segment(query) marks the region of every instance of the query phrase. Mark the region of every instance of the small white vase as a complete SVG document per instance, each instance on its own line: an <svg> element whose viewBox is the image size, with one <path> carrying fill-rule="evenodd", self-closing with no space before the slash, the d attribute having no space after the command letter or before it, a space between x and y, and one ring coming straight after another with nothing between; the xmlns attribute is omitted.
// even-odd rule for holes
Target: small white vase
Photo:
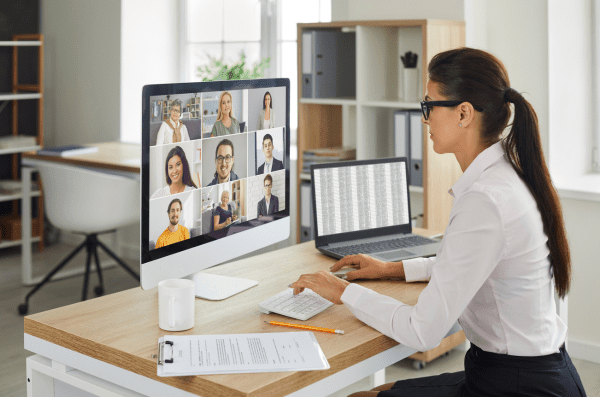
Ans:
<svg viewBox="0 0 600 400"><path fill-rule="evenodd" d="M418 75L418 68L404 68L403 73L403 100L406 102L418 102L420 97L418 91L419 86Z"/></svg>

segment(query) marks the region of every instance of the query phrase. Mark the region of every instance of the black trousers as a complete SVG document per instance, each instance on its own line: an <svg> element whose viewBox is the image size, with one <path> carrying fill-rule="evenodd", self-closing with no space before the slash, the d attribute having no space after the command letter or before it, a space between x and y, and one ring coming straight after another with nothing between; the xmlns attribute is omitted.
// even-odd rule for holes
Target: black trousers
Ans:
<svg viewBox="0 0 600 400"><path fill-rule="evenodd" d="M465 356L465 370L459 372L406 380L396 382L390 390L380 392L378 396L383 397L479 396L586 396L581 380L564 346L561 346L559 353L533 357L513 356L486 352L471 343L471 347Z"/></svg>

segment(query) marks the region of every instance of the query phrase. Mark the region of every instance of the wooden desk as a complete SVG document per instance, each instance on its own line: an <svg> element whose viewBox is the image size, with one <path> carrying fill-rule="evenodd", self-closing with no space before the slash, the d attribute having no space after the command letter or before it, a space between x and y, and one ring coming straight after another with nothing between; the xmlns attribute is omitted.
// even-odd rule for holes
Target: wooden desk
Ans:
<svg viewBox="0 0 600 400"><path fill-rule="evenodd" d="M33 160L71 164L85 167L139 173L141 165L141 145L132 143L110 142L100 143L89 144L86 146L94 146L98 148L98 152L79 155L80 156L64 157L41 156L33 152L23 153L22 157L28 165L36 163Z"/></svg>
<svg viewBox="0 0 600 400"><path fill-rule="evenodd" d="M69 157L40 156L33 152L22 153L21 164L21 175L23 184L21 225L22 239L21 243L22 253L22 285L31 285L39 283L43 276L33 277L31 264L32 238L31 191L31 174L36 171L36 167L42 163L60 163L89 168L93 168L102 171L118 172L139 179L141 164L141 145L137 144L116 142L87 144L98 148L98 152ZM81 268L58 273L54 279L61 279L83 273L84 269Z"/></svg>
<svg viewBox="0 0 600 400"><path fill-rule="evenodd" d="M330 364L331 370L313 371L159 378L156 373L156 360L151 358L151 354L156 354L158 338L170 333L158 328L157 288L147 291L137 288L30 316L25 318L25 349L49 358L62 365L66 365L138 393L155 396L193 394L205 396L282 396L291 394L305 396L328 395L393 363L414 353L413 349L402 345L361 322L344 306L333 306L307 321L311 325L345 330L344 335L314 332ZM318 252L312 241L206 270L215 274L255 279L259 285L222 301L196 300L196 326L188 331L173 333L177 335L278 332L289 332L289 328L267 325L264 320L296 321L278 314L264 315L258 309L259 302L281 291L302 274L328 269L335 260ZM359 281L360 284L409 304L414 305L426 284L395 281ZM456 325L449 335L461 330Z"/></svg>

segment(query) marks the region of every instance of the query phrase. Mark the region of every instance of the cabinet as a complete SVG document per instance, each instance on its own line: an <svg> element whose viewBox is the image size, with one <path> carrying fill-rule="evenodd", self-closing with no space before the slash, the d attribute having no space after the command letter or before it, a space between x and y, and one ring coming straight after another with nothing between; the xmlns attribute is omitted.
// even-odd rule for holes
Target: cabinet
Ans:
<svg viewBox="0 0 600 400"><path fill-rule="evenodd" d="M11 155L10 171L11 181L0 184L0 203L8 203L8 207L1 207L11 211L0 216L0 224L2 224L2 239L0 243L0 248L23 245L23 240L20 236L21 218L22 213L33 213L31 241L38 241L39 251L43 250L43 239L44 223L42 188L39 176L36 183L32 183L30 172L26 172L27 176L20 176L19 156L22 152L39 150L43 145L43 106L44 78L43 71L44 45L43 34L23 34L13 36L13 41L0 41L0 47L7 47L12 48L12 93L0 93L0 112L2 112L11 101L12 109L11 134L2 137L3 144L0 148L0 155ZM37 47L37 83L21 84L19 80L19 49L26 47ZM37 119L34 131L24 132L25 128L19 129L19 102L23 100L37 100ZM30 198L24 202L23 185L31 186L28 191ZM35 210L29 207L32 198L37 198L37 202L33 202Z"/></svg>
<svg viewBox="0 0 600 400"><path fill-rule="evenodd" d="M162 117L163 121L167 121L170 117L170 109L172 102L171 100L164 100L162 103Z"/></svg>
<svg viewBox="0 0 600 400"><path fill-rule="evenodd" d="M399 97L403 69L400 57L408 51L418 54L419 90L423 97L427 79L427 66L432 57L441 51L465 46L465 23L460 21L418 20L398 20L394 21L355 21L323 23L298 24L298 167L297 186L298 204L301 204L300 195L302 183L308 181L311 177L301 173L303 151L307 149L346 146L356 147L358 160L393 157L393 115L395 110L417 110L421 107L416 98L405 101ZM302 62L303 32L323 29L355 33L355 45L356 61L355 71L356 97L319 98L302 98ZM423 131L423 188L411 188L411 208L422 209L423 217L422 228L443 232L448 221L453 199L447 192L462 173L453 154L439 155L435 153L426 127ZM414 204L413 194L422 204ZM300 223L298 227L297 238L301 238ZM299 206L297 218L299 222L301 206Z"/></svg>
<svg viewBox="0 0 600 400"><path fill-rule="evenodd" d="M199 119L201 116L201 98L199 97L191 97L189 105L188 103L188 108L190 115L190 119Z"/></svg>

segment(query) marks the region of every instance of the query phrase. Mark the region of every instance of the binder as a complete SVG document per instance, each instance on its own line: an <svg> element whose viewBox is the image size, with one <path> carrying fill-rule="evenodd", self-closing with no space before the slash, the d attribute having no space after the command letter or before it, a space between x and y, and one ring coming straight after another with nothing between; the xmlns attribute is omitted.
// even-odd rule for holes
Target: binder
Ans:
<svg viewBox="0 0 600 400"><path fill-rule="evenodd" d="M421 119L422 114L421 111L409 111L410 119L409 117L410 139L410 179L409 184L415 186L423 186L423 126Z"/></svg>
<svg viewBox="0 0 600 400"><path fill-rule="evenodd" d="M300 234L301 232L300 243L309 241L314 240L313 206L312 195L312 186L310 182L305 181L301 183L300 190L301 211L300 220L301 227Z"/></svg>
<svg viewBox="0 0 600 400"><path fill-rule="evenodd" d="M342 32L338 30L309 30L302 33L302 98L323 98L356 97L356 39L355 32Z"/></svg>

